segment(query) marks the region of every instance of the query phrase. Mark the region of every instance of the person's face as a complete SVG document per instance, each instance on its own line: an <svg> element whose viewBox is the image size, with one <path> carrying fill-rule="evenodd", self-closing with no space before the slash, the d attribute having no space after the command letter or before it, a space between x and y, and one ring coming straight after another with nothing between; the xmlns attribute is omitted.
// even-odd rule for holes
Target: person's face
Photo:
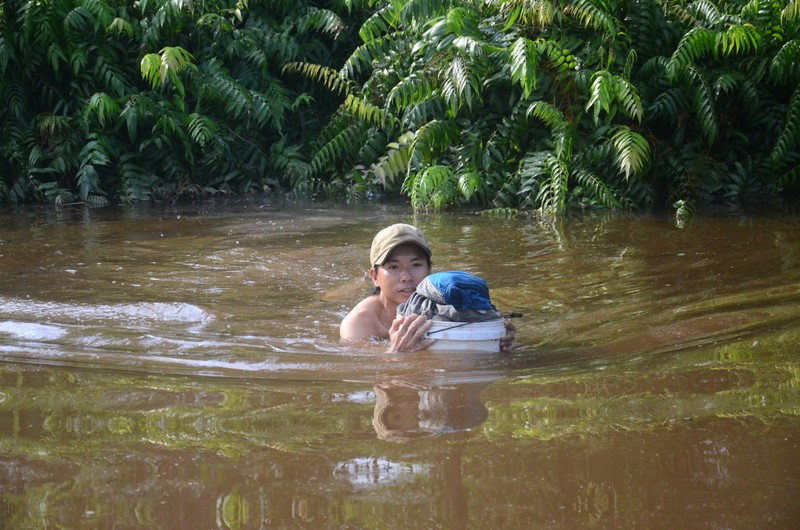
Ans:
<svg viewBox="0 0 800 530"><path fill-rule="evenodd" d="M415 291L418 284L431 272L424 251L415 244L403 244L394 249L383 264L371 270L370 274L374 285L380 288L382 294L399 304L403 303L408 300Z"/></svg>

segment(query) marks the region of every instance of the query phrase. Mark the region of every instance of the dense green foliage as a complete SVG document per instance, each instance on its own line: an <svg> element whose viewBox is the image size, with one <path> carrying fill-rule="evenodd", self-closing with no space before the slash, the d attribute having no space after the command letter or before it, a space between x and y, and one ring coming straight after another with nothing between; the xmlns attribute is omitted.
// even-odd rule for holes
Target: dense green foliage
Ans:
<svg viewBox="0 0 800 530"><path fill-rule="evenodd" d="M194 193L241 192L279 189L307 193L346 189L358 195L377 190L407 195L416 208L472 204L561 212L578 206L627 208L752 200L800 189L800 1L554 0L409 0L332 2L144 0L128 5L99 0L10 0L0 5L0 200L64 202L114 197L129 201Z"/></svg>
<svg viewBox="0 0 800 530"><path fill-rule="evenodd" d="M364 42L338 71L306 64L291 67L348 94L345 103L325 130L308 171L317 173L361 163L364 181L375 179L391 189L400 186L416 207L472 203L562 211L575 206L629 207L739 200L768 196L798 185L800 128L800 9L797 1L735 2L640 0L580 0L571 2L500 0L435 2L422 0L387 2L359 31Z"/></svg>
<svg viewBox="0 0 800 530"><path fill-rule="evenodd" d="M302 141L329 103L327 92L280 78L280 66L289 61L335 62L339 48L330 44L337 38L346 39L346 22L331 10L312 1L150 0L117 3L104 0L11 0L0 3L0 124L0 200L15 202L35 200L62 203L78 199L103 202L108 195L128 201L193 193L242 192L294 185L303 165Z"/></svg>

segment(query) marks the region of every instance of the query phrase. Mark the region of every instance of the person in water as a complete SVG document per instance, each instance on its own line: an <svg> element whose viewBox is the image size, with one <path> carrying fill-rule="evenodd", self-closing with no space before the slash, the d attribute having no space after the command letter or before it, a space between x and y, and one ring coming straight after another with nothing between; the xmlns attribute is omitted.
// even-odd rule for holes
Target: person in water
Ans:
<svg viewBox="0 0 800 530"><path fill-rule="evenodd" d="M369 272L374 288L373 293L355 306L340 324L340 336L342 340L389 339L389 352L407 352L424 350L436 340L425 337L433 322L423 315L396 316L398 307L409 299L420 282L432 272L431 247L421 230L409 224L399 223L384 228L373 239L370 254L371 267ZM506 320L507 335L501 342L501 350L509 349L514 339L515 329L513 324Z"/></svg>

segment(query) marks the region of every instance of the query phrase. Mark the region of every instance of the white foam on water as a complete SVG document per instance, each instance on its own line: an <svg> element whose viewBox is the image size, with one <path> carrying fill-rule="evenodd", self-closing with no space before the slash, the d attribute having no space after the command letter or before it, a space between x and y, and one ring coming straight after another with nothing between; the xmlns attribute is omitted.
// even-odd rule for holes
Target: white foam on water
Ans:
<svg viewBox="0 0 800 530"><path fill-rule="evenodd" d="M56 340L62 337L68 333L66 330L58 326L26 322L7 320L9 321L0 321L0 335L6 335L17 339L39 341Z"/></svg>

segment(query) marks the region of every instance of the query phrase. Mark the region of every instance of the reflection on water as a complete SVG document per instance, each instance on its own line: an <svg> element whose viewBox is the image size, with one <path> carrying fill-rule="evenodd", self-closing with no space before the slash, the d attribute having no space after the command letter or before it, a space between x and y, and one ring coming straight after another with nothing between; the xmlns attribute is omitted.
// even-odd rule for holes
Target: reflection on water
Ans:
<svg viewBox="0 0 800 530"><path fill-rule="evenodd" d="M379 439L390 441L407 441L417 437L466 431L478 426L486 420L488 412L480 397L480 393L489 383L491 379L500 380L501 376L488 377L483 374L481 382L453 382L438 376L432 381L427 378L405 379L395 378L374 384L376 400L372 422Z"/></svg>
<svg viewBox="0 0 800 530"><path fill-rule="evenodd" d="M30 210L0 217L0 520L9 528L701 528L794 528L798 519L800 420L800 224L797 216L700 215L680 229L668 218L606 214L559 220L533 216L497 220L464 213L413 217L403 206L301 204L254 200L164 208ZM519 312L517 349L506 354L386 353L383 344L355 347L338 343L339 319L370 289L364 272L369 244L376 229L399 220L421 225L434 245L434 269L462 269L487 279L499 309Z"/></svg>

